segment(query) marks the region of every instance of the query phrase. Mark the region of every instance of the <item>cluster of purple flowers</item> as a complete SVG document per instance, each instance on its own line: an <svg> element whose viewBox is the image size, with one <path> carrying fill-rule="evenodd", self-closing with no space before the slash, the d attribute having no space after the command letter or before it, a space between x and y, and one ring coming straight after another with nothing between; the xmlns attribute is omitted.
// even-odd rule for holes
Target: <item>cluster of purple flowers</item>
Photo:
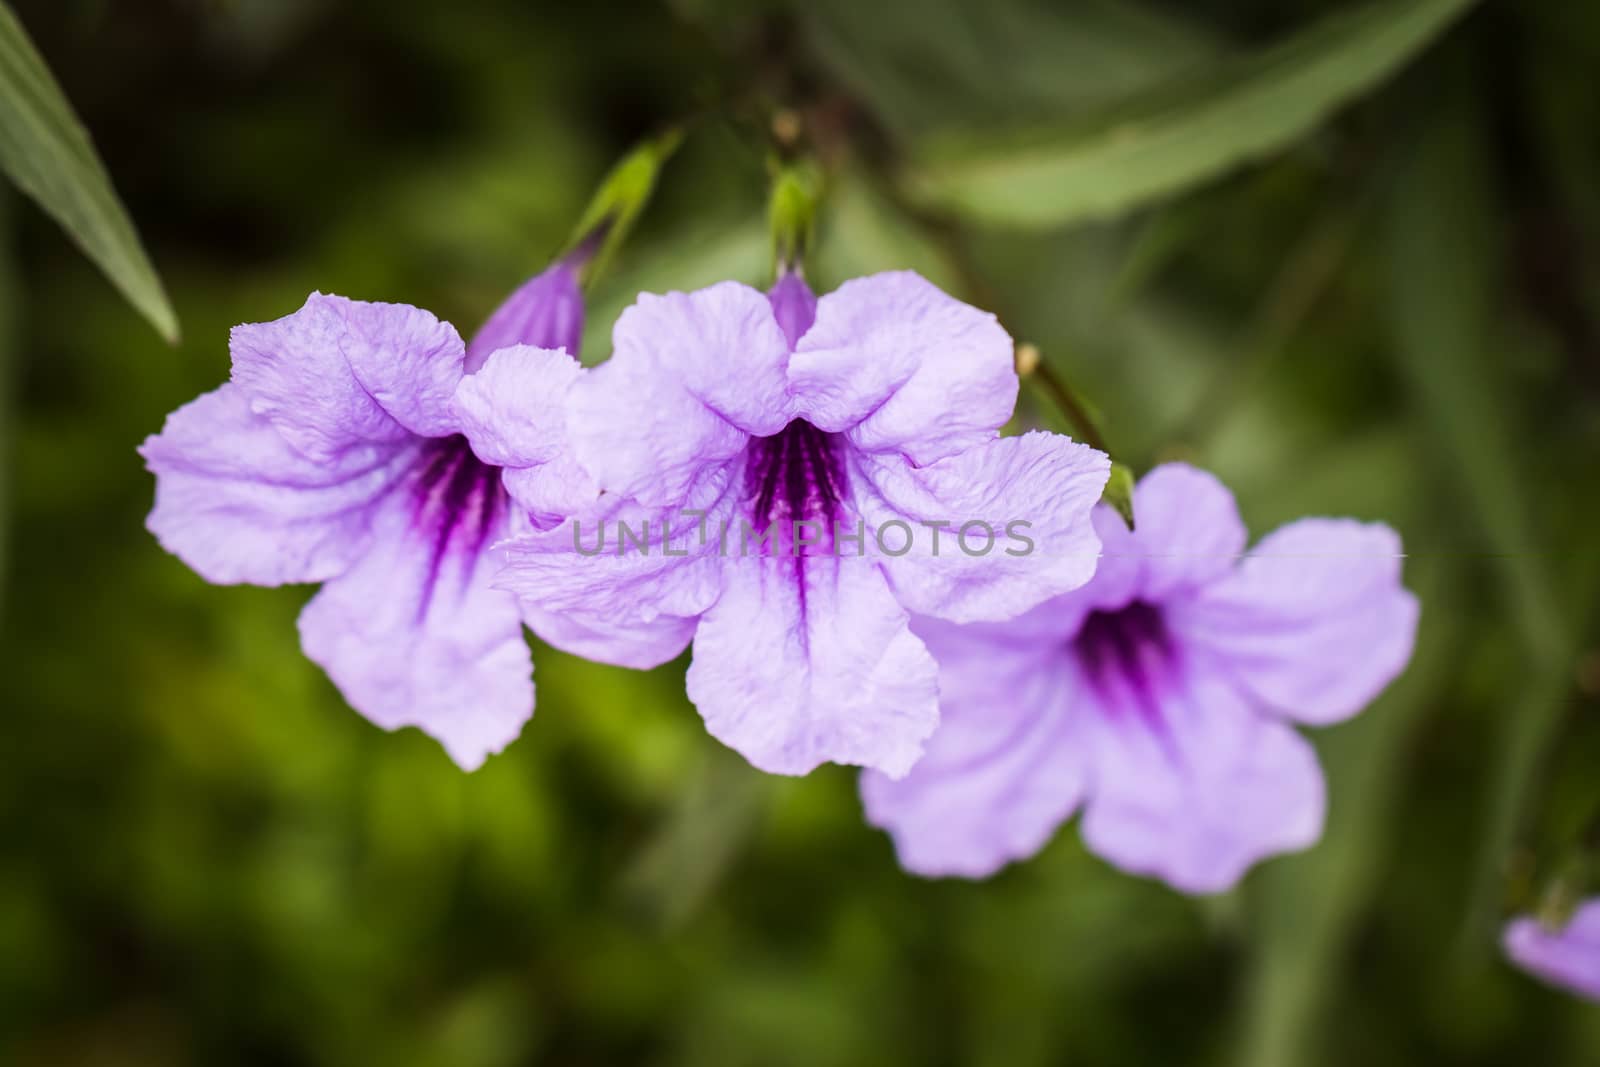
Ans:
<svg viewBox="0 0 1600 1067"><path fill-rule="evenodd" d="M451 326L414 307L314 295L293 315L233 331L231 381L177 411L141 450L159 484L149 526L163 544L211 582L324 583L299 620L303 646L357 709L382 727L420 726L468 770L516 738L535 706L524 624L549 644L604 663L650 669L694 648L686 688L711 733L766 772L803 775L824 762L860 765L867 818L891 833L904 867L924 874L981 877L1035 852L1081 807L1087 843L1113 863L1195 893L1225 890L1257 859L1317 840L1325 796L1316 754L1294 729L1355 715L1406 665L1418 606L1400 582L1400 542L1389 528L1346 520L1304 519L1250 549L1229 492L1208 474L1177 464L1150 471L1134 493L1135 529L1100 500L1111 466L1106 454L1051 432L1000 436L1018 397L1012 341L995 319L903 271L855 279L820 298L791 270L766 294L730 281L691 293L645 294L615 322L613 356L591 370L576 361L584 309L575 264L560 262L516 291L467 345ZM625 531L616 551L597 551L579 532ZM992 552L997 530L1018 540Z"/></svg>
<svg viewBox="0 0 1600 1067"><path fill-rule="evenodd" d="M804 280L792 240L770 292L727 281L692 293L644 294L614 323L612 356L592 370L579 364L584 274L611 251L676 138L667 136L622 163L591 206L572 252L513 292L469 342L426 310L313 294L296 313L233 330L231 380L174 412L140 450L158 484L148 526L163 545L211 583L321 583L299 618L302 646L355 708L383 728L421 727L468 771L517 738L535 708L527 627L548 644L608 664L648 670L693 649L686 689L712 734L764 771L800 776L827 762L859 765L866 820L888 831L904 868L928 876L985 877L1036 852L1079 811L1087 846L1114 864L1195 894L1227 890L1260 858L1310 846L1322 833L1326 791L1316 754L1295 727L1332 724L1360 712L1407 665L1419 607L1401 583L1401 543L1389 527L1341 519L1301 519L1251 547L1229 491L1209 474L1177 463L1152 469L1116 509L1103 499L1112 467L1106 453L1051 432L1001 436L1019 394L1013 343L998 321L906 271L857 278L818 298ZM1563 931L1521 918L1506 928L1506 953L1549 981L1600 997L1600 902L1589 902Z"/></svg>

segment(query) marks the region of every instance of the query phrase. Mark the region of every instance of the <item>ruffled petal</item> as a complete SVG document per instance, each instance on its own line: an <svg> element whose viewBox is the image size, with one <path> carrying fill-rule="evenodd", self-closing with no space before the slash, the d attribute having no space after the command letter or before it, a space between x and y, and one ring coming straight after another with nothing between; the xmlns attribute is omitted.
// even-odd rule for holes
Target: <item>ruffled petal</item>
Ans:
<svg viewBox="0 0 1600 1067"><path fill-rule="evenodd" d="M1181 891L1200 894L1230 889L1251 865L1266 856L1306 848L1320 837L1325 807L1324 780L1313 749L1291 727L1259 715L1216 667L1191 662L1160 698L1159 716L1153 719L1128 706L1100 704L1093 714L1092 778L1082 831L1091 850L1131 873L1159 877Z"/></svg>
<svg viewBox="0 0 1600 1067"><path fill-rule="evenodd" d="M578 459L603 488L651 506L677 506L703 472L741 454L750 436L773 435L790 420L783 376L789 350L767 297L748 287L728 281L693 293L643 294L615 323L613 357L573 385L568 418Z"/></svg>
<svg viewBox="0 0 1600 1067"><path fill-rule="evenodd" d="M825 762L864 765L898 778L909 771L938 722L936 668L924 644L910 632L906 610L896 602L876 565L866 560L813 555L805 558L759 557L734 560L725 570L723 594L701 620L687 677L688 692L713 735L745 756L755 767L772 773L802 775Z"/></svg>
<svg viewBox="0 0 1600 1067"><path fill-rule="evenodd" d="M1559 930L1549 930L1532 917L1520 917L1507 924L1502 939L1504 951L1517 966L1546 982L1591 1000L1600 1001L1600 898L1592 898L1581 904L1565 927Z"/></svg>
<svg viewBox="0 0 1600 1067"><path fill-rule="evenodd" d="M963 622L1012 618L1050 598L1082 586L1094 574L1100 545L1089 517L1110 472L1106 455L1059 435L1033 432L1017 437L990 440L927 466L916 468L899 455L861 456L853 483L858 508L871 530L899 520L912 528L908 552L880 559L899 601L913 612ZM898 549L904 530L883 537Z"/></svg>
<svg viewBox="0 0 1600 1067"><path fill-rule="evenodd" d="M464 347L455 327L420 309L404 304L374 303L325 298L340 303L344 322L342 350L357 381L398 423L419 436L446 437L458 431L452 400L463 375Z"/></svg>
<svg viewBox="0 0 1600 1067"><path fill-rule="evenodd" d="M146 524L162 545L210 582L268 585L322 581L340 574L367 549L373 510L399 477L411 456L411 446L359 447L316 463L289 446L268 418L252 413L247 395L231 383L202 396L170 414L162 431L146 440L139 450L157 481L155 506Z"/></svg>
<svg viewBox="0 0 1600 1067"><path fill-rule="evenodd" d="M860 785L868 821L890 832L902 867L921 875L983 878L1040 850L1083 801L1086 747L1074 718L1073 673L1055 646L1003 633L1000 625L960 627L919 622L915 627L939 663L940 721L921 760L899 781L873 771L863 772Z"/></svg>
<svg viewBox="0 0 1600 1067"><path fill-rule="evenodd" d="M560 352L526 346L515 346L494 352L480 370L463 378L453 402L457 421L477 457L503 469L504 485L516 504L544 529L564 518L593 507L599 496L598 488L573 454L566 422L566 407L571 388L585 372L575 359Z"/></svg>
<svg viewBox="0 0 1600 1067"><path fill-rule="evenodd" d="M358 381L345 355L345 348L358 328L355 302L314 292L300 310L274 321L236 326L231 333L232 381L248 396L250 411L267 419L291 446L313 459L325 461L362 446L396 445L413 437Z"/></svg>
<svg viewBox="0 0 1600 1067"><path fill-rule="evenodd" d="M519 344L493 352L477 372L463 377L453 398L454 418L476 454L483 462L506 468L536 467L554 460L567 446L565 403L571 387L584 372L578 361L562 352Z"/></svg>
<svg viewBox="0 0 1600 1067"><path fill-rule="evenodd" d="M672 658L683 646L657 659L682 630L679 620L695 618L715 602L721 590L725 559L718 551L719 536L732 515L731 464L697 484L685 506L696 510L647 508L615 497L604 498L602 507L566 520L552 529L523 533L496 548L505 563L494 584L516 594L540 635L559 647L622 666L639 666ZM604 641L579 644L597 635Z"/></svg>
<svg viewBox="0 0 1600 1067"><path fill-rule="evenodd" d="M898 452L922 466L993 438L1012 413L1018 390L1012 342L993 316L954 299L911 271L878 274L850 281L818 300L815 322L796 347L787 372L797 414L827 432L845 432L858 448L871 452Z"/></svg>
<svg viewBox="0 0 1600 1067"><path fill-rule="evenodd" d="M323 667L351 705L385 730L415 725L437 739L461 768L471 770L516 738L534 710L532 666L515 598L488 585L493 567L482 547L486 537L479 510L454 526L441 528L438 512L420 508L412 493L393 493L377 516L372 547L349 571L326 584L301 613L299 625L305 655Z"/></svg>
<svg viewBox="0 0 1600 1067"><path fill-rule="evenodd" d="M1326 724L1342 720L1362 709L1403 670L1411 655L1419 611L1417 599L1400 584L1402 552L1398 536L1386 526L1334 519L1306 519L1287 525L1261 541L1232 573L1190 599L1173 602L1168 611L1169 624L1188 641L1224 656L1233 674L1260 700L1282 715L1307 723Z"/></svg>

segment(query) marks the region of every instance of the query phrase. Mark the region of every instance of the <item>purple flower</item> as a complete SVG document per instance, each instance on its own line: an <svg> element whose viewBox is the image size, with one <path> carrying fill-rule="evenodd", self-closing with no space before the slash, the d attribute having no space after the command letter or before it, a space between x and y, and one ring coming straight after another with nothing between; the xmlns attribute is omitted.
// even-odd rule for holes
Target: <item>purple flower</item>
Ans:
<svg viewBox="0 0 1600 1067"><path fill-rule="evenodd" d="M1591 898L1580 905L1566 925L1558 930L1549 929L1532 917L1519 917L1507 924L1503 936L1504 951L1515 964L1544 981L1588 999L1600 1001L1600 898Z"/></svg>
<svg viewBox="0 0 1600 1067"><path fill-rule="evenodd" d="M731 281L689 294L643 295L615 324L613 358L574 383L567 411L575 458L606 494L579 523L514 541L502 583L525 598L536 632L558 646L607 662L649 668L695 646L687 687L711 733L769 772L803 775L824 761L861 764L898 776L911 768L938 722L937 669L909 623L911 612L961 621L1007 619L1089 579L1099 545L1088 517L1108 475L1106 456L1052 433L999 438L1018 393L1011 341L992 316L954 300L912 273L891 273L854 280L818 300L796 274L784 277L769 296ZM1014 521L1034 548L1026 552L1020 539L984 546L983 525L999 536ZM976 521L964 548L957 534Z"/></svg>
<svg viewBox="0 0 1600 1067"><path fill-rule="evenodd" d="M438 739L461 767L472 769L516 737L533 710L532 666L514 597L491 587L490 546L518 528L500 480L504 457L468 439L488 371L475 374L493 349L520 342L495 361L496 375L550 381L557 397L578 368L573 357L581 331L582 305L572 265L560 262L514 292L467 347L452 326L417 308L313 294L300 310L277 321L237 326L231 336L232 380L174 412L140 450L157 481L156 502L146 525L162 544L211 583L325 583L298 620L303 648L329 675L353 706L385 729L415 724ZM559 429L560 421L533 386L520 421L510 427L531 467L556 454L560 433L538 428L542 416ZM506 471L507 477L538 479L535 471Z"/></svg>
<svg viewBox="0 0 1600 1067"><path fill-rule="evenodd" d="M1355 714L1401 671L1410 656L1418 611L1416 599L1400 585L1400 541L1389 528L1346 520L1305 518L1273 533L1242 559L1247 537L1230 493L1214 477L1185 465L1167 465L1150 472L1135 489L1135 533L1107 506L1093 516L1105 549L1092 582L1007 624L958 627L920 619L917 628L939 661L943 720L922 762L900 782L870 772L861 779L867 818L892 833L902 865L923 875L981 877L1033 853L1081 806L1088 847L1117 865L1196 894L1224 890L1261 856L1306 847L1319 837L1324 815L1324 783L1315 754L1290 723L1328 724Z"/></svg>

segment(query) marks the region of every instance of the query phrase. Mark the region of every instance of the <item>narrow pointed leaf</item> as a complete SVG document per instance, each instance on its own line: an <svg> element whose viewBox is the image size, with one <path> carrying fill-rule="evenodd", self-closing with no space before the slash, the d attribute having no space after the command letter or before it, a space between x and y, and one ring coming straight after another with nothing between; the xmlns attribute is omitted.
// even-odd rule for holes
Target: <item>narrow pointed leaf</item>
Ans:
<svg viewBox="0 0 1600 1067"><path fill-rule="evenodd" d="M5 3L0 2L0 170L51 215L133 305L170 342L178 337L177 318L88 137L16 16Z"/></svg>
<svg viewBox="0 0 1600 1067"><path fill-rule="evenodd" d="M1332 16L1269 48L1218 62L1058 129L926 142L906 180L912 194L929 205L992 224L1028 226L1114 216L1292 143L1324 120L1336 108L1385 80L1473 4L1474 0L1381 0Z"/></svg>

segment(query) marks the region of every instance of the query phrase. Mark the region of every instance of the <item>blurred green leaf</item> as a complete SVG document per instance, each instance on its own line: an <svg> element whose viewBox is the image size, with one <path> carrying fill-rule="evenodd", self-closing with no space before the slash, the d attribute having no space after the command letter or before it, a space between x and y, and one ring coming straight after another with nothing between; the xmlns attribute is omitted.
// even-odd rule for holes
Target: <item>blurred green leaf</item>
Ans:
<svg viewBox="0 0 1600 1067"><path fill-rule="evenodd" d="M128 300L169 342L177 341L178 320L90 141L42 59L9 6L0 1L0 168L21 190L55 218Z"/></svg>
<svg viewBox="0 0 1600 1067"><path fill-rule="evenodd" d="M963 287L960 272L947 249L859 171L852 169L840 173L830 184L821 220L819 239L807 276L818 290L826 290L849 278L884 270L912 269L942 288L955 292Z"/></svg>
<svg viewBox="0 0 1600 1067"><path fill-rule="evenodd" d="M1420 597L1431 620L1420 632L1416 655L1395 688L1355 720L1329 731L1320 748L1332 798L1324 838L1306 854L1268 865L1251 887L1252 920L1257 932L1244 1005L1247 1023L1239 1063L1258 1067L1319 1063L1315 1038L1329 992L1340 988L1339 977L1356 923L1379 885L1383 859L1393 842L1392 814L1405 789L1408 747L1459 645L1460 627L1448 604L1444 567L1429 561L1407 575L1407 583Z"/></svg>
<svg viewBox="0 0 1600 1067"><path fill-rule="evenodd" d="M1114 216L1281 147L1304 135L1341 104L1382 82L1469 7L1474 0L1386 0L1330 17L1270 48L1213 65L1057 129L1018 134L943 137L926 142L906 179L911 193L925 203L987 223L1020 226L1060 224L1087 218Z"/></svg>
<svg viewBox="0 0 1600 1067"><path fill-rule="evenodd" d="M1496 324L1496 209L1489 190L1490 166L1480 134L1480 116L1467 92L1457 92L1429 121L1393 185L1388 234L1393 354L1488 547L1521 645L1521 698L1505 720L1485 829L1469 941L1477 945L1493 914L1504 863L1520 825L1539 758L1551 742L1569 684L1574 636L1547 568L1548 544L1535 532L1537 508L1518 458L1519 429L1513 393L1487 342Z"/></svg>
<svg viewBox="0 0 1600 1067"><path fill-rule="evenodd" d="M1123 0L1085 0L1053 8L1021 0L995 0L976 6L961 0L882 0L870 4L847 0L812 0L801 7L812 42L826 65L894 130L910 136L958 125L977 127L1086 110L1150 86L1215 55L1218 47L1207 35L1181 20Z"/></svg>
<svg viewBox="0 0 1600 1067"><path fill-rule="evenodd" d="M665 929L676 929L689 920L721 881L756 828L772 789L771 780L746 764L742 758L718 747L708 749L693 781L683 789L676 804L627 874L623 891L649 919Z"/></svg>
<svg viewBox="0 0 1600 1067"><path fill-rule="evenodd" d="M1230 348L1232 355L1194 402L1189 415L1170 432L1175 441L1200 441L1224 429L1228 412L1258 385L1274 363L1290 349L1292 341L1337 279L1348 258L1356 234L1372 197L1364 193L1353 203L1333 201L1308 224L1306 232L1286 248L1270 282L1263 287L1260 301Z"/></svg>
<svg viewBox="0 0 1600 1067"><path fill-rule="evenodd" d="M4 616L9 566L9 527L12 484L11 471L14 421L11 415L16 367L14 309L16 305L15 284L9 252L10 211L11 199L6 190L0 187L0 616Z"/></svg>

